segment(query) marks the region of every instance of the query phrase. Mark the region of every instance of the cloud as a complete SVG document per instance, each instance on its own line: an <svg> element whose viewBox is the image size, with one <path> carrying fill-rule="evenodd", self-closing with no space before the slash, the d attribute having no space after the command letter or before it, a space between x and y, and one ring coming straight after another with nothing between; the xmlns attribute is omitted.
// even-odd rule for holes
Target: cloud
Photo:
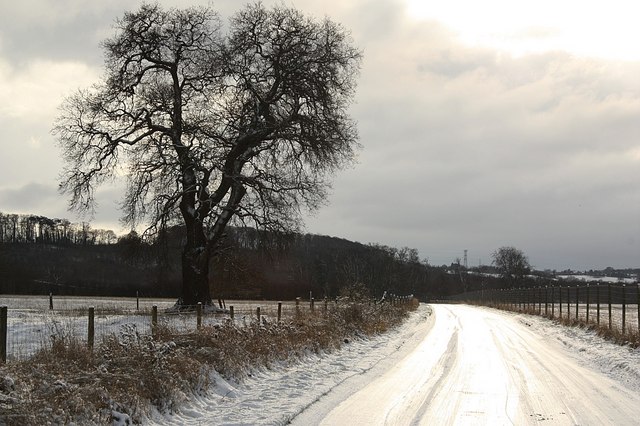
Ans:
<svg viewBox="0 0 640 426"><path fill-rule="evenodd" d="M612 263L613 257L601 255L608 250L616 251L616 244L630 234L639 235L637 216L640 212L637 190L638 155L634 155L640 133L640 86L635 76L639 70L637 64L576 58L562 51L516 57L495 50L464 45L443 27L435 23L431 26L402 27L393 32L395 37L369 45L354 115L358 118L364 149L358 167L337 177L331 206L309 220L309 229L351 237L360 241L379 241L393 245L412 245L437 263L448 263L468 248L487 261L491 252L501 245L518 245L530 253L533 262L541 266L561 267L565 261L582 266L631 265L638 260L638 243ZM592 246L591 256L572 254L571 247Z"/></svg>
<svg viewBox="0 0 640 426"><path fill-rule="evenodd" d="M32 122L46 120L51 122L55 115L64 95L67 95L79 87L87 87L98 80L98 71L82 63L76 62L60 62L37 60L30 62L23 67L13 67L0 59L0 116L10 117Z"/></svg>
<svg viewBox="0 0 640 426"><path fill-rule="evenodd" d="M42 184L34 182L30 182L23 186L16 188L0 188L0 205L3 212L27 214L30 213L45 214L41 211L47 210L53 213L52 217L60 217L60 212L66 210L63 202L58 194L55 186Z"/></svg>
<svg viewBox="0 0 640 426"><path fill-rule="evenodd" d="M10 187L0 188L0 212L9 213L42 215L51 218L66 218L73 222L90 220L93 227L113 230L118 233L126 232L118 222L119 213L117 201L122 198L123 191L121 183L117 182L110 186L103 186L97 190L96 195L98 206L95 216L78 214L68 210L68 201L67 197L59 193L55 184L46 184L32 181L20 187Z"/></svg>
<svg viewBox="0 0 640 426"><path fill-rule="evenodd" d="M355 168L336 174L329 204L307 220L309 231L367 242L416 247L435 264L449 263L468 249L470 258L490 262L490 253L502 245L513 245L525 251L536 266L562 269L637 265L640 254L640 194L638 188L640 120L640 63L583 58L559 50L515 55L486 44L465 42L458 29L434 15L421 19L412 18L401 0L363 0L340 2L301 0L294 6L315 17L326 16L344 25L365 54L353 111L364 147ZM126 2L88 2L65 0L62 4L32 1L2 4L0 14L0 145L3 151L0 161L0 210L22 208L46 215L66 215L66 199L55 194L56 177L61 165L49 130L62 96L98 81L102 52L97 43L112 33L112 20L135 7ZM562 36L555 24L508 28L494 37L509 37L512 48L539 38L550 43ZM115 204L124 192L119 186L103 188L94 227L118 226ZM236 2L222 1L213 5L225 18L240 8ZM447 3L445 11L466 20L474 17ZM176 0L165 0L164 6L184 6Z"/></svg>
<svg viewBox="0 0 640 426"><path fill-rule="evenodd" d="M4 42L0 53L13 63L20 64L36 59L43 60L88 61L93 65L102 65L102 51L97 47L99 43L110 30L115 18L121 15L123 11L131 7L130 1L118 0L106 2L89 2L82 0L62 0L54 2L34 0L27 0L18 2L4 2L0 7L0 35Z"/></svg>

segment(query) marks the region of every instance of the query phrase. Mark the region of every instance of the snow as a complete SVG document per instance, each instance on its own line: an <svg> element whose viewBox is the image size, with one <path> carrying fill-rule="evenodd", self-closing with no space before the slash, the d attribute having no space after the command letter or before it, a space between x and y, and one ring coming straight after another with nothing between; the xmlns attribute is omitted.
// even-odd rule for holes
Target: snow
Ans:
<svg viewBox="0 0 640 426"><path fill-rule="evenodd" d="M434 305L435 315L430 315L430 307L422 305L401 328L371 339L356 339L336 352L308 356L304 361L256 371L241 383L228 381L218 375L212 377L214 385L211 394L196 397L178 413L151 416L147 423L184 425L199 424L257 425L276 424L404 424L426 422L432 424L501 424L505 423L526 424L547 420L568 424L577 419L598 423L631 424L640 413L640 351L605 341L592 332L577 328L566 328L546 319L477 307ZM459 380L468 388L464 392L457 389ZM515 351L515 359L502 358L511 351Z"/></svg>
<svg viewBox="0 0 640 426"><path fill-rule="evenodd" d="M580 274L574 274L570 275L558 275L557 278L570 281L573 280L588 282L596 281L606 283L612 283L631 284L638 283L638 279L629 277L625 278L612 277L608 276L595 276Z"/></svg>
<svg viewBox="0 0 640 426"><path fill-rule="evenodd" d="M397 329L371 338L359 337L351 339L339 350L317 354L309 353L302 359L250 371L242 381L229 380L214 372L209 376L211 387L208 392L194 394L173 413L153 411L144 422L150 425L204 425L345 424L501 424L505 423L528 424L549 420L559 424L632 424L640 414L640 350L614 344L583 328L567 328L545 318L463 305L423 305ZM13 309L9 317L12 334L32 334L34 328L43 326L31 311ZM124 330L148 327L149 318L140 316L122 317L106 316L99 320ZM59 325L86 331L86 318L70 318ZM130 420L126 414L113 411L113 425L129 424Z"/></svg>
<svg viewBox="0 0 640 426"><path fill-rule="evenodd" d="M181 409L179 413L167 414L157 413L149 420L149 424L167 425L219 424L232 425L263 425L286 424L324 395L330 392L343 383L359 378L371 369L384 363L384 360L401 346L406 338L418 324L428 322L428 311L425 306L418 314L413 314L408 323L409 329L401 328L370 339L360 338L350 340L341 350L322 354L308 354L304 360L280 365L270 369L260 369L249 373L249 377L240 383L226 380L214 372L211 378L214 384L210 393L204 396L195 396L188 406Z"/></svg>
<svg viewBox="0 0 640 426"><path fill-rule="evenodd" d="M10 309L8 315L8 327L7 356L9 360L26 358L32 355L42 347L50 344L52 339L75 337L87 341L88 325L88 319L86 315L75 315L69 316L67 312L26 309ZM133 333L139 331L144 333L150 329L150 316L133 315L96 315L94 324L95 330L95 341L99 341L103 335L126 332Z"/></svg>
<svg viewBox="0 0 640 426"><path fill-rule="evenodd" d="M136 310L136 298L93 298L69 296L54 296L54 310L49 310L49 296L25 296L1 295L0 306L8 306L8 328L7 355L9 360L26 358L32 355L39 349L50 344L52 339L74 337L83 341L87 341L88 317L88 306L94 306L96 312L94 321L95 341L99 342L102 336L110 334L134 333L149 334L151 327L151 307L155 305L158 309L160 323L170 323L176 330L193 330L197 327L195 313L176 314L171 312L175 305L175 299L139 299L139 310ZM235 306L235 322L240 325L245 323L255 313L255 309L261 305L263 318L269 321L276 317L277 306L272 302L227 301L227 306ZM227 317L211 315L206 315L203 320L204 325L221 321ZM283 303L283 313L295 309L295 302ZM220 312L217 308L205 309L205 313Z"/></svg>

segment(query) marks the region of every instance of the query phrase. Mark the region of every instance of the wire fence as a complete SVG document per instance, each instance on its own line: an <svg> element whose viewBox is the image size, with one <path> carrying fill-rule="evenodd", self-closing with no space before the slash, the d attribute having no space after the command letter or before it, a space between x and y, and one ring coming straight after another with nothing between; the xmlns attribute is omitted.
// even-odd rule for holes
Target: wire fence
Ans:
<svg viewBox="0 0 640 426"><path fill-rule="evenodd" d="M545 316L549 318L606 328L613 332L620 333L624 336L637 336L640 332L640 284L627 285L623 284L587 284L579 286L559 286L507 289L489 289L465 293L449 297L448 301L454 301L496 307L521 312Z"/></svg>
<svg viewBox="0 0 640 426"><path fill-rule="evenodd" d="M268 301L220 301L218 306L181 306L181 310L175 308L175 299L99 298L36 296L1 296L0 301L0 362L26 359L43 349L49 348L57 341L80 341L91 347L105 337L113 334L123 337L141 335L152 335L158 327L168 327L179 333L190 333L201 327L214 326L230 321L241 327L257 322L261 324L293 319L298 315L307 314L321 316L338 305L338 300L297 300L284 302ZM387 300L392 303L407 303L412 297L394 297Z"/></svg>

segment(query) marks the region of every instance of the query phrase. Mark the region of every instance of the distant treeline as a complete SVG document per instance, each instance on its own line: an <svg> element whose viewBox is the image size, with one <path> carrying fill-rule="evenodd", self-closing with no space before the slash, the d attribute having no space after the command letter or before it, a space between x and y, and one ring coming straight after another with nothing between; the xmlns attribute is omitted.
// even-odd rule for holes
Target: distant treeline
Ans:
<svg viewBox="0 0 640 426"><path fill-rule="evenodd" d="M113 244L119 239L113 230L92 229L88 223L73 223L65 219L51 219L43 216L27 214L7 214L0 212L0 243L32 243L55 244L92 245Z"/></svg>
<svg viewBox="0 0 640 426"><path fill-rule="evenodd" d="M337 296L341 288L357 282L365 284L374 296L381 297L384 293L413 294L422 299L432 299L476 289L500 287L499 279L491 277L468 274L431 266L419 258L417 250L409 248L396 248L374 244L363 244L333 237L304 234L275 234L248 228L229 228L222 253L211 260L211 281L214 297L253 299L290 299L312 295L317 298ZM176 297L181 281L180 261L183 230L179 227L169 228L150 241L133 232L118 238L112 231L94 230L86 224L73 224L66 220L52 219L31 215L0 214L0 293L85 295L118 296L134 296L137 290L143 296Z"/></svg>

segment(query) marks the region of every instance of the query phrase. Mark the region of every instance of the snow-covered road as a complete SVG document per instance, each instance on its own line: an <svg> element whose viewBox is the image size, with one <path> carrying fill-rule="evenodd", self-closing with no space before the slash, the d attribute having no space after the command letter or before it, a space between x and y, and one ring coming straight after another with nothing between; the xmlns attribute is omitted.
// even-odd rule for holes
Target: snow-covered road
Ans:
<svg viewBox="0 0 640 426"><path fill-rule="evenodd" d="M190 399L178 412L152 415L146 423L162 425L282 425L290 422L294 425L393 425L416 424L443 425L524 425L531 424L576 425L640 425L640 350L607 342L591 331L563 326L544 318L463 305L421 305L401 327L370 339L355 339L338 351L309 355L301 360L251 372L250 376L238 384L214 374L211 392Z"/></svg>
<svg viewBox="0 0 640 426"><path fill-rule="evenodd" d="M433 305L434 315L430 323L418 327L398 354L391 355L387 363L394 363L387 369L374 368L358 381L369 381L362 386L347 382L336 388L294 419L293 424L358 425L411 425L415 424L460 425L546 424L573 425L601 424L630 425L640 422L640 395L636 385L623 383L611 374L605 374L598 364L576 355L575 348L542 332L524 317L462 305ZM532 323L540 323L541 319L532 317ZM628 350L619 346L619 352Z"/></svg>

